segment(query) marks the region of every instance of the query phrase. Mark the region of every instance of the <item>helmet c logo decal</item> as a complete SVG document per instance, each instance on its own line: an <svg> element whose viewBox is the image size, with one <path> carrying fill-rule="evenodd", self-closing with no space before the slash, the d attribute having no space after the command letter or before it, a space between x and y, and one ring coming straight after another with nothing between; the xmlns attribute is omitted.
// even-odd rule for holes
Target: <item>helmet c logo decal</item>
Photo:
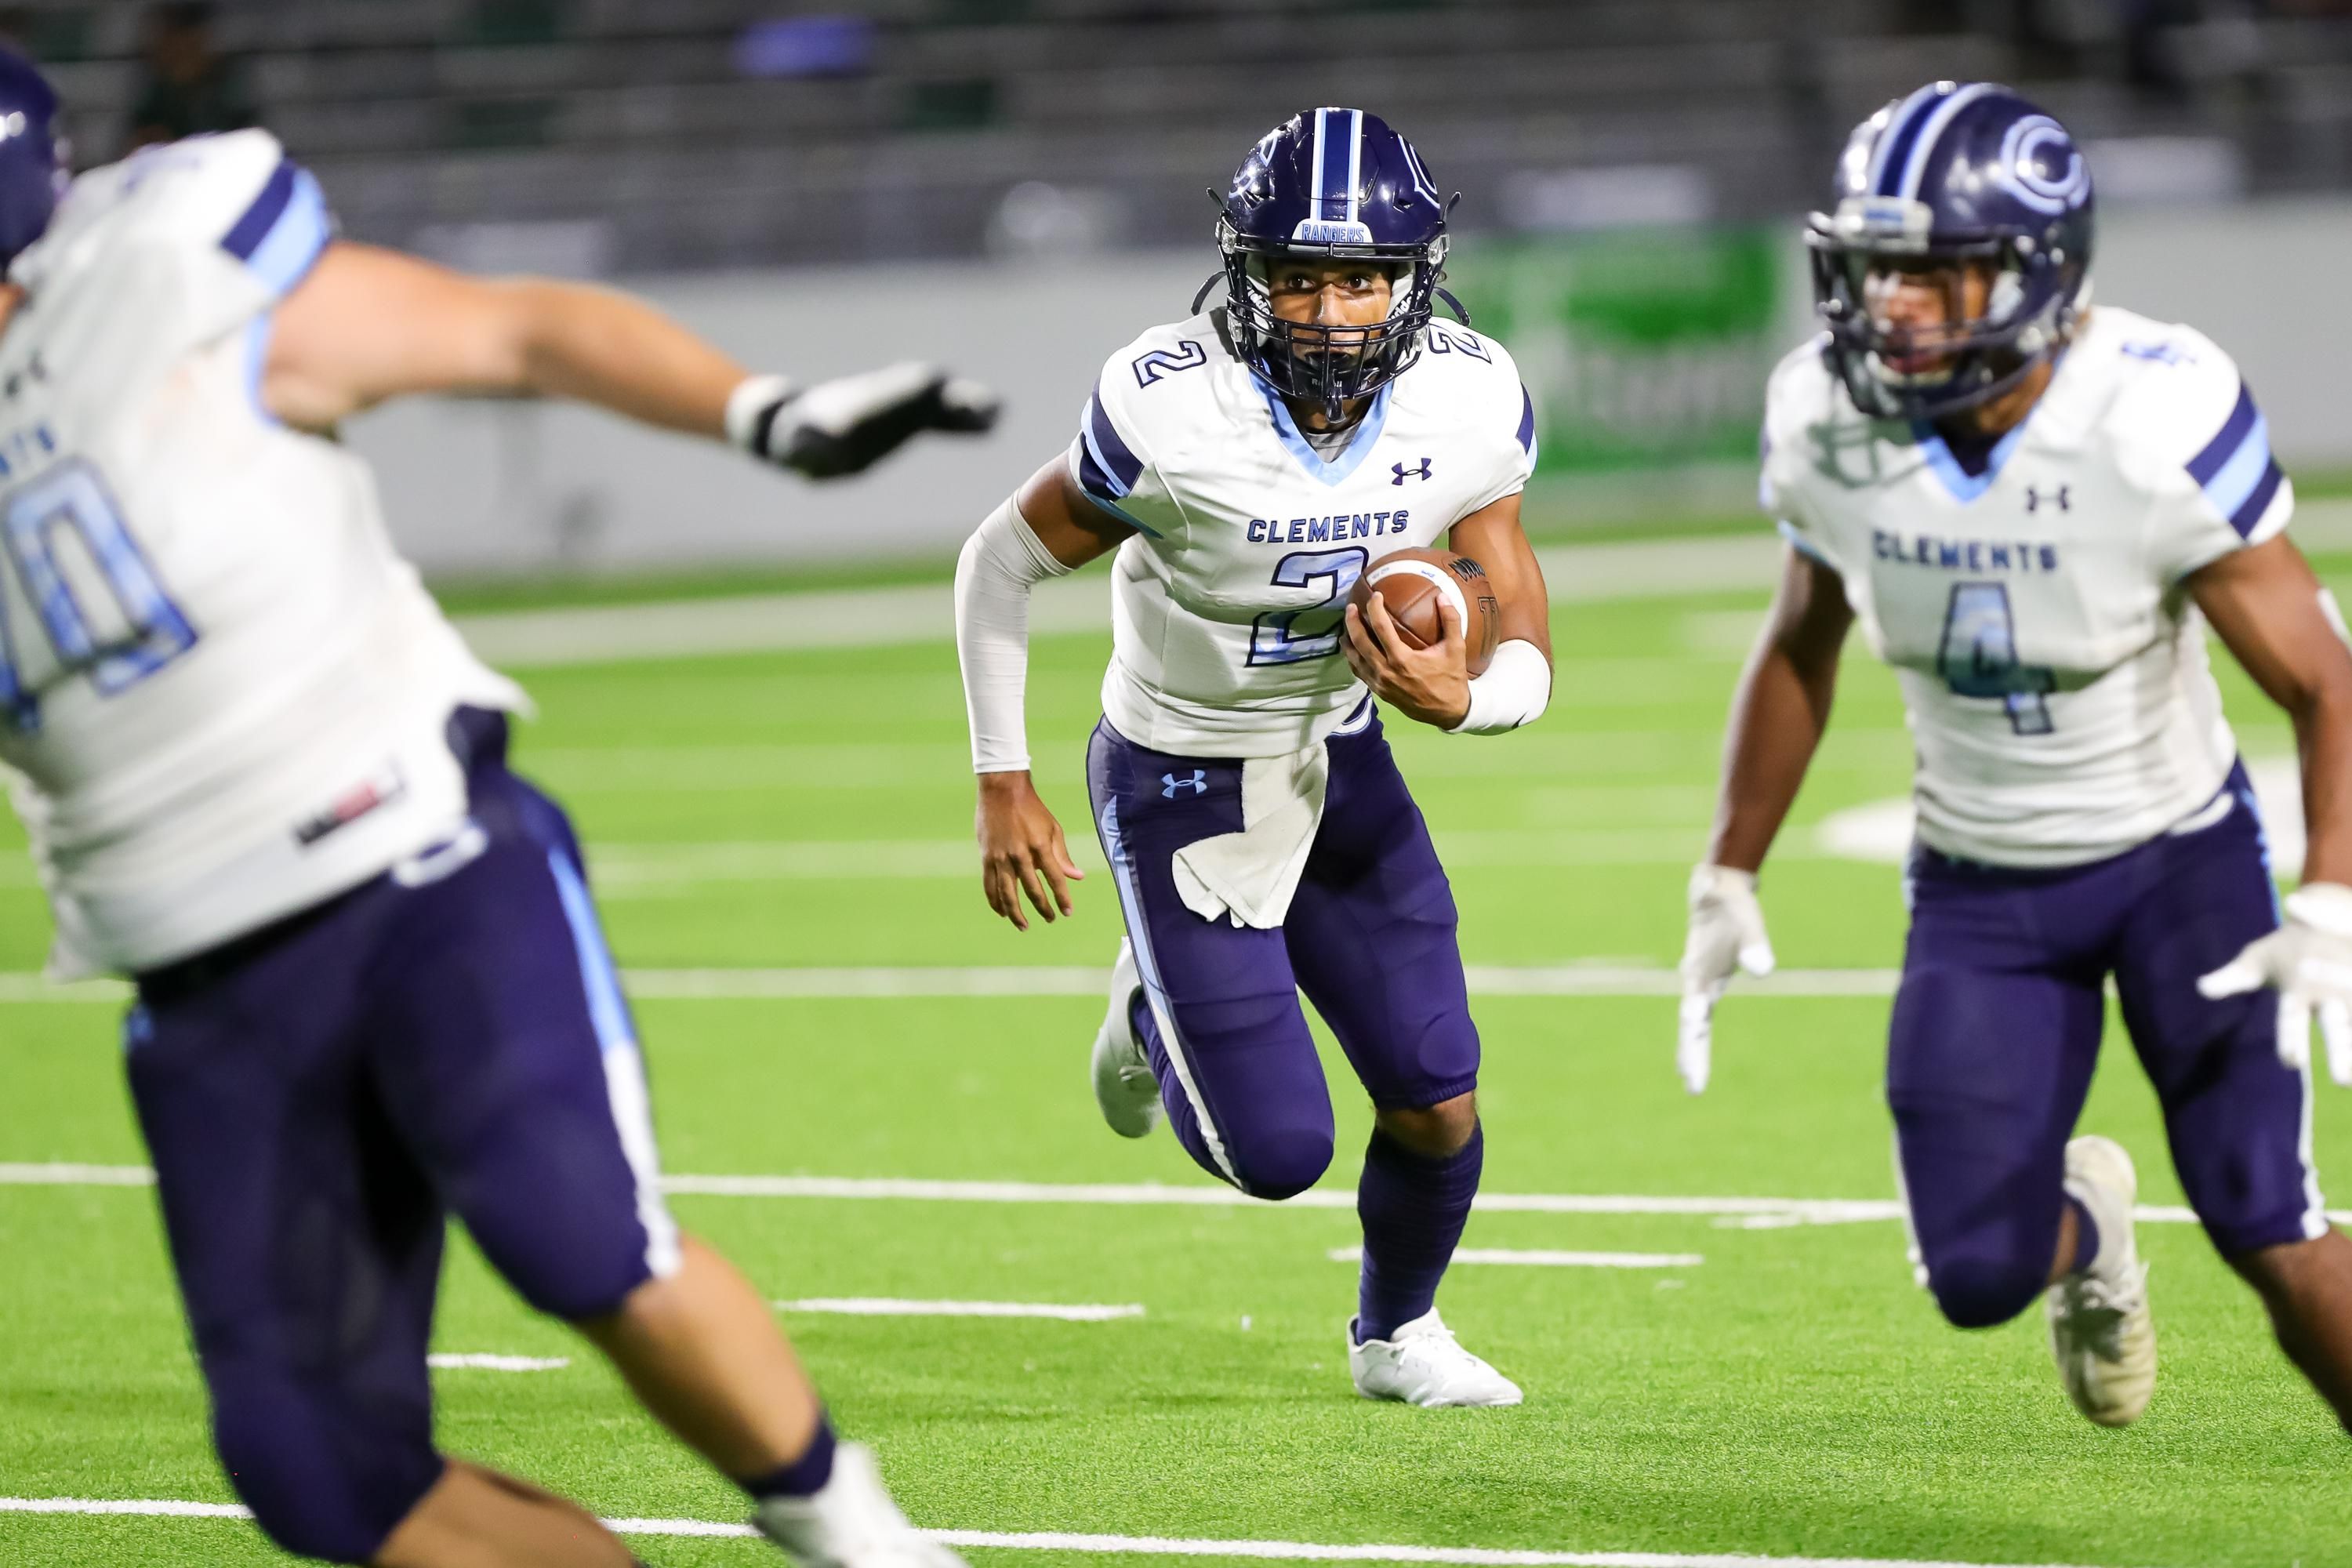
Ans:
<svg viewBox="0 0 2352 1568"><path fill-rule="evenodd" d="M2054 216L2080 205L2091 189L2087 164L2062 125L2044 114L2021 117L2007 132L1995 177L2011 194L2032 209ZM2064 158L2063 171L2054 177L2043 168L2043 159L2054 152Z"/></svg>

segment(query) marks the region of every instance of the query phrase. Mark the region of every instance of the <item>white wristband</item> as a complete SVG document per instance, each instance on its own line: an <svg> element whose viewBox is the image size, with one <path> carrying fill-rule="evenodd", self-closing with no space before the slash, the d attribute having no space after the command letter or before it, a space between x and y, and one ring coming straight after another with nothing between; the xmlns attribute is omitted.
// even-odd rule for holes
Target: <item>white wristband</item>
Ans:
<svg viewBox="0 0 2352 1568"><path fill-rule="evenodd" d="M725 412L725 432L731 444L759 458L769 458L772 449L771 435L776 414L798 389L790 378L777 374L757 374L745 378L730 395Z"/></svg>
<svg viewBox="0 0 2352 1568"><path fill-rule="evenodd" d="M1510 639L1500 644L1487 670L1469 682L1469 706L1462 721L1444 732L1457 734L1486 734L1505 732L1530 723L1546 710L1550 694L1552 674L1549 662L1535 645L1523 639Z"/></svg>

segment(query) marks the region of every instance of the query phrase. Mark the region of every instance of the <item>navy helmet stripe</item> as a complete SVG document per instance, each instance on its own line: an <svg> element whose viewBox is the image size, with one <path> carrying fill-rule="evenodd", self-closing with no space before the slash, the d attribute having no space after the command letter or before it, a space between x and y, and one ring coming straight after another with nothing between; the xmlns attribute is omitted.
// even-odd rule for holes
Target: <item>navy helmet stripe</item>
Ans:
<svg viewBox="0 0 2352 1568"><path fill-rule="evenodd" d="M1900 180L1912 148L1930 111L1929 106L1937 96L1936 84L1917 89L1903 101L1878 141L1870 169L1869 188L1873 195L1895 195L1894 182Z"/></svg>
<svg viewBox="0 0 2352 1568"><path fill-rule="evenodd" d="M1124 494L1139 480L1144 465L1120 436L1104 409L1098 379L1095 391L1088 403L1087 422L1088 444L1096 450L1106 470L1119 481L1119 494Z"/></svg>
<svg viewBox="0 0 2352 1568"><path fill-rule="evenodd" d="M2250 537L2253 530L2268 511L2284 479L2284 474L2274 460L2265 462L2263 470L2253 489L2244 500L2230 516L2231 526L2242 538Z"/></svg>
<svg viewBox="0 0 2352 1568"><path fill-rule="evenodd" d="M1925 120L1903 165L1899 184L1892 193L1908 199L1916 199L1937 144L1959 111L1994 90L1990 84L1976 83L1946 96Z"/></svg>
<svg viewBox="0 0 2352 1568"><path fill-rule="evenodd" d="M2242 380L2235 406L2219 433L2188 465L2189 470L2200 487L2208 486L2238 452L2261 416L2249 391Z"/></svg>
<svg viewBox="0 0 2352 1568"><path fill-rule="evenodd" d="M257 196L221 241L223 247L242 261L250 260L293 196L298 168L291 161L280 161Z"/></svg>
<svg viewBox="0 0 2352 1568"><path fill-rule="evenodd" d="M1523 384L1523 413L1517 433L1517 441L1524 450L1533 452L1536 429L1536 418L1530 395Z"/></svg>

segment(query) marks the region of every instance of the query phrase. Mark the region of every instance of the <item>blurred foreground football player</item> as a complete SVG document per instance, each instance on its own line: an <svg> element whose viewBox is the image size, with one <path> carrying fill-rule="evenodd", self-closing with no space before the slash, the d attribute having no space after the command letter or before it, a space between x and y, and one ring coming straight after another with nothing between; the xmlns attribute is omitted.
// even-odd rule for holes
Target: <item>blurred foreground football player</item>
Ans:
<svg viewBox="0 0 2352 1568"><path fill-rule="evenodd" d="M1707 860L1692 877L1679 1064L1694 1093L1707 1080L1711 1009L1735 970L1771 967L1755 878L1827 724L1841 645L1855 618L1902 686L1917 752L1917 838L1906 885L1914 921L1892 1021L1887 1087L1919 1276L1950 1321L1968 1328L2007 1321L2045 1291L2052 1347L2069 1395L2093 1422L2121 1426L2147 1407L2157 1370L2155 1332L2133 1233L2134 1165L2111 1140L2071 1137L2093 1073L2111 977L2134 1045L2162 1103L2175 1168L2214 1246L2263 1297L2284 1348L2339 1413L2352 1418L2352 1247L2326 1223L2311 1157L2308 1049L2315 1008L2339 1082L2352 1071L2352 660L2338 612L2285 533L2294 497L2271 455L2265 423L2229 357L2197 331L2091 303L2092 175L2065 130L2003 87L1944 83L1925 87L1860 126L1838 167L1838 205L1810 233L1825 336L1788 357L1769 384L1761 498L1791 545L1776 605L1733 704L1720 807ZM2206 661L2207 622L2295 728L2310 841L2303 886L2277 909L2260 817Z"/></svg>
<svg viewBox="0 0 2352 1568"><path fill-rule="evenodd" d="M1510 359L1494 342L1431 319L1446 247L1445 205L1411 145L1372 115L1328 108L1296 116L1256 143L1223 199L1224 303L1148 333L1110 357L1084 408L1078 438L983 522L964 551L958 580L959 633L979 782L978 832L990 907L1024 930L1024 897L1048 921L1068 911L1076 878L1060 826L1032 787L1023 707L1031 587L1114 550L1114 654L1087 758L1092 810L1127 924L1092 1068L1102 1115L1123 1136L1144 1136L1162 1113L1200 1165L1246 1194L1279 1201L1312 1186L1332 1159L1330 1096L1296 993L1303 989L1336 1035L1377 1108L1359 1194L1366 1243L1349 1362L1361 1394L1427 1406L1517 1404L1521 1391L1452 1339L1433 1304L1477 1186L1484 1151L1474 1093L1478 1064L1448 882L1385 741L1373 699L1453 734L1500 733L1539 716L1550 694L1546 596L1517 513L1534 456L1533 412ZM1487 673L1468 679L1463 626L1448 609L1444 640L1423 650L1405 644L1377 598L1365 619L1346 605L1367 563L1450 532L1451 547L1482 563L1501 601L1501 645Z"/></svg>
<svg viewBox="0 0 2352 1568"><path fill-rule="evenodd" d="M334 241L319 186L259 131L161 145L66 185L49 89L10 56L0 71L0 749L56 917L58 970L135 976L127 1064L226 1472L267 1533L296 1553L395 1568L628 1564L629 1552L575 1505L435 1451L426 1358L446 1215L457 1214L494 1266L532 1305L570 1321L609 1354L649 1409L753 1496L758 1523L806 1564L913 1568L955 1561L905 1524L862 1448L835 1443L815 1395L757 1292L665 1211L639 1050L563 813L505 767L506 718L522 694L471 657L387 540L366 466L319 432L389 396L455 390L571 396L814 474L855 471L922 428L983 428L986 395L916 366L805 388L755 375L626 296L551 283L473 281L392 253Z"/></svg>

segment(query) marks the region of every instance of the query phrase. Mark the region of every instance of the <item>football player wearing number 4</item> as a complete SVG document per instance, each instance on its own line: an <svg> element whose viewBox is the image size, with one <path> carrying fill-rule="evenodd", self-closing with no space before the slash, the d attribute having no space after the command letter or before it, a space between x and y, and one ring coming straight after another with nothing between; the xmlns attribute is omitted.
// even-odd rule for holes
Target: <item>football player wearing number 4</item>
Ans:
<svg viewBox="0 0 2352 1568"><path fill-rule="evenodd" d="M2254 401L2224 353L2196 331L2091 303L2092 174L2064 129L2002 87L1934 83L1860 126L1838 167L1837 205L1809 235L1826 336L1787 358L1769 391L1761 500L1790 542L1780 592L1733 705L1720 807L1707 860L1692 877L1679 1062L1694 1093L1708 1078L1711 1011L1735 970L1771 967L1756 877L1827 722L1840 648L1853 622L1898 675L1916 745L1917 839L1906 884L1913 921L1892 1023L1886 1085L1919 1279L1955 1325L2000 1324L2044 1294L2052 1347L2069 1396L2092 1421L2121 1426L2143 1412L2156 1382L2156 1332L2134 1237L2135 1167L2111 1140L2070 1137L2092 1077L2112 977L2129 1036L2160 1100L2176 1171L2213 1245L2264 1300L2283 1347L2342 1417L2352 1417L2352 1245L2327 1225L2311 1158L2308 1047L2315 1008L2339 1082L2352 1071L2352 660L2337 610L2284 533L2293 503ZM2207 623L2294 724L2310 843L2302 887L2277 909L2258 811L2206 661Z"/></svg>
<svg viewBox="0 0 2352 1568"><path fill-rule="evenodd" d="M629 1551L575 1504L436 1451L427 1359L446 1216L454 1212L496 1269L537 1308L571 1321L612 1359L646 1406L750 1494L758 1525L808 1568L934 1568L957 1560L907 1525L858 1446L840 1443L761 1295L667 1213L636 1037L563 812L506 767L506 718L522 694L471 657L387 539L367 466L330 437L338 420L395 395L455 391L569 396L812 474L854 471L926 428L982 429L993 409L985 395L915 366L802 388L743 368L635 300L608 291L528 280L484 282L334 237L319 185L260 131L156 146L65 185L53 93L27 64L0 54L0 752L56 917L58 970L135 976L126 1063L226 1473L264 1531L295 1553L394 1568L628 1565Z"/></svg>
<svg viewBox="0 0 2352 1568"><path fill-rule="evenodd" d="M1024 930L1024 898L1047 921L1069 910L1075 868L1057 823L1032 787L1023 711L1031 586L1114 550L1114 652L1087 759L1092 811L1127 925L1092 1068L1099 1109L1115 1131L1142 1137L1162 1114L1195 1162L1246 1194L1282 1200L1314 1184L1333 1157L1334 1111L1297 993L1314 1002L1372 1098L1376 1119L1359 1191L1365 1245L1349 1357L1360 1393L1426 1406L1517 1404L1520 1390L1452 1338L1433 1303L1476 1188L1484 1152L1475 1098L1478 1058L1446 878L1384 739L1373 700L1453 734L1498 733L1538 717L1550 693L1545 592L1517 516L1533 455L1533 412L1508 356L1492 341L1432 319L1445 249L1445 206L1412 146L1372 115L1321 108L1277 126L1244 161L1223 201L1224 302L1205 314L1150 331L1109 359L1085 405L1077 440L986 521L966 548L958 578L959 631L979 779L978 826L989 905ZM1482 562L1500 602L1501 644L1486 673L1469 678L1462 616L1442 610L1443 641L1413 647L1375 596L1360 616L1348 598L1370 563L1451 533L1452 547Z"/></svg>

